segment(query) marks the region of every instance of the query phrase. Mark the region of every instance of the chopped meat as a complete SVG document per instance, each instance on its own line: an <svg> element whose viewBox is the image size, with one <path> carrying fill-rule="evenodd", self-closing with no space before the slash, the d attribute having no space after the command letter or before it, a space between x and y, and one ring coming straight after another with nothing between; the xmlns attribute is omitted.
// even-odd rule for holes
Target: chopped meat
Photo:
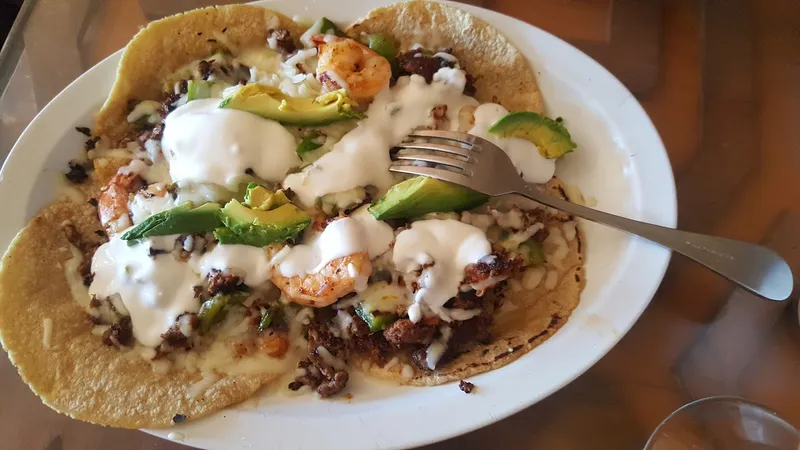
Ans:
<svg viewBox="0 0 800 450"><path fill-rule="evenodd" d="M466 83L462 94L469 96L475 96L477 90L475 86L475 80L473 76L469 73L465 73Z"/></svg>
<svg viewBox="0 0 800 450"><path fill-rule="evenodd" d="M368 330L367 335L351 335L351 339L348 342L350 346L350 351L367 357L373 363L381 367L387 363L394 350L381 333L374 333L370 334ZM364 322L360 320L354 320L354 322Z"/></svg>
<svg viewBox="0 0 800 450"><path fill-rule="evenodd" d="M415 366L424 371L429 372L430 370L427 364L427 347L420 347L415 349L411 353L411 359Z"/></svg>
<svg viewBox="0 0 800 450"><path fill-rule="evenodd" d="M86 141L84 146L87 151L95 149L97 142L99 142L100 138L101 137L97 136L95 137L91 137Z"/></svg>
<svg viewBox="0 0 800 450"><path fill-rule="evenodd" d="M208 293L212 296L218 293L228 293L236 290L241 286L242 282L241 278L235 275L227 274L215 269L210 272L208 280Z"/></svg>
<svg viewBox="0 0 800 450"><path fill-rule="evenodd" d="M369 326L366 322L358 317L355 312L354 308L348 308L348 312L353 319L350 322L348 326L348 330L352 338L353 337L365 337L370 335L371 333Z"/></svg>
<svg viewBox="0 0 800 450"><path fill-rule="evenodd" d="M436 326L428 325L422 322L414 323L407 319L400 319L384 330L383 335L388 342L397 347L400 347L407 344L429 344L437 330Z"/></svg>
<svg viewBox="0 0 800 450"><path fill-rule="evenodd" d="M421 49L415 49L397 56L397 61L400 68L405 75L416 74L424 77L427 83L431 83L433 79L433 75L441 68L448 67L454 67L454 62L437 56L426 56Z"/></svg>
<svg viewBox="0 0 800 450"><path fill-rule="evenodd" d="M475 386L471 383L467 381L463 380L460 380L459 385L459 389L463 391L464 393L469 394L472 392Z"/></svg>
<svg viewBox="0 0 800 450"><path fill-rule="evenodd" d="M326 398L341 392L346 386L349 379L349 373L343 370L341 370L336 372L330 380L321 383L317 390L321 397Z"/></svg>
<svg viewBox="0 0 800 450"><path fill-rule="evenodd" d="M166 250L154 248L155 247L150 247L148 250L148 256L154 259L157 255L169 253Z"/></svg>
<svg viewBox="0 0 800 450"><path fill-rule="evenodd" d="M454 61L436 56L429 56L424 53L422 49L415 49L397 56L397 61L403 75L407 75L416 74L424 77L427 83L431 83L433 79L433 75L440 69L446 67L450 68L455 66ZM474 96L476 92L474 84L474 79L470 74L465 71L466 75L466 82L463 93L470 96ZM446 49L445 53L449 53Z"/></svg>
<svg viewBox="0 0 800 450"><path fill-rule="evenodd" d="M68 164L70 170L64 175L68 181L74 184L78 184L82 183L88 179L87 167L75 161L70 161Z"/></svg>
<svg viewBox="0 0 800 450"><path fill-rule="evenodd" d="M200 324L199 318L193 313L184 313L177 317L173 324L161 337L171 350L180 348L187 349L191 348L191 342L188 336L183 333L182 328L186 326L188 332L198 329Z"/></svg>
<svg viewBox="0 0 800 450"><path fill-rule="evenodd" d="M292 53L296 51L296 46L288 30L284 29L276 29L270 31L270 38L274 38L276 42L276 49L285 56L287 56Z"/></svg>
<svg viewBox="0 0 800 450"><path fill-rule="evenodd" d="M203 80L207 80L213 72L213 68L211 62L205 60L201 60L198 64L198 70Z"/></svg>
<svg viewBox="0 0 800 450"><path fill-rule="evenodd" d="M88 137L91 137L91 132L89 128L88 127L84 127L78 126L79 127L75 127L75 130Z"/></svg>
<svg viewBox="0 0 800 450"><path fill-rule="evenodd" d="M111 346L126 346L131 345L133 336L132 331L132 324L130 316L122 316L119 321L111 326L103 335L102 339L105 344Z"/></svg>
<svg viewBox="0 0 800 450"><path fill-rule="evenodd" d="M468 265L465 269L465 284L478 284L490 278L502 278L510 276L513 272L519 268L521 262L517 259L509 258L507 253L501 252L494 252L475 263Z"/></svg>
<svg viewBox="0 0 800 450"><path fill-rule="evenodd" d="M493 316L487 312L468 320L451 322L450 326L452 330L451 336L448 342L448 349L446 353L458 352L467 348L476 341L482 343L489 343L491 340L491 335L489 330L493 321Z"/></svg>
<svg viewBox="0 0 800 450"><path fill-rule="evenodd" d="M180 98L180 94L168 94L162 104L162 116L167 114L177 107L173 104Z"/></svg>
<svg viewBox="0 0 800 450"><path fill-rule="evenodd" d="M471 290L466 292L459 292L456 297L450 299L444 306L448 308L463 309L474 309L481 308L483 304L482 298L477 295L475 291Z"/></svg>
<svg viewBox="0 0 800 450"><path fill-rule="evenodd" d="M304 374L297 377L288 387L292 390L298 390L304 385L308 385L323 397L329 397L342 391L346 386L350 376L346 370L336 368L328 364L322 356L317 351L318 347L325 347L333 356L343 359L346 355L345 342L332 334L325 323L317 318L310 324L307 330L308 350L308 357L298 363L298 368L303 370Z"/></svg>
<svg viewBox="0 0 800 450"><path fill-rule="evenodd" d="M68 241L78 249L83 256L81 263L78 268L78 272L84 279L84 284L88 286L91 282L93 278L93 274L91 274L91 262L93 254L100 245L100 242L95 242L81 236L76 227L70 223L65 223L62 228ZM104 236L103 241L108 239Z"/></svg>

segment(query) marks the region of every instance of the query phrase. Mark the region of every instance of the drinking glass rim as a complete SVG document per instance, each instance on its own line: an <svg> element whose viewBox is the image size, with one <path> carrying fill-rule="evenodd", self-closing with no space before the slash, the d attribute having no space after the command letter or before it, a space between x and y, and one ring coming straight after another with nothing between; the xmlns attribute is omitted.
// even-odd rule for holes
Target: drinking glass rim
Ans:
<svg viewBox="0 0 800 450"><path fill-rule="evenodd" d="M796 427L784 419L774 410L762 404L738 396L728 395L721 395L717 396L713 396L697 399L683 405L672 412L660 422L658 426L654 429L643 448L648 449L659 430L671 419L685 410L703 403L708 403L718 401L727 401L736 402L759 408L766 412L782 423L787 426L800 436L800 432Z"/></svg>

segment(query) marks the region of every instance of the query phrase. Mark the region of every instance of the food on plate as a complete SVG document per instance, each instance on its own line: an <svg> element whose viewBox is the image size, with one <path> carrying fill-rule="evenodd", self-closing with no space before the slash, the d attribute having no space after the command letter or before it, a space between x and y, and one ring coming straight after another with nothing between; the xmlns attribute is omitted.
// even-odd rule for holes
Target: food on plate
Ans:
<svg viewBox="0 0 800 450"><path fill-rule="evenodd" d="M525 180L552 195L566 197L564 184L554 176L556 160L576 147L562 121L547 118L535 77L525 58L501 33L480 20L450 5L416 1L379 8L346 29L322 17L305 29L280 13L245 5L204 8L155 21L134 37L123 53L113 88L90 131L84 154L68 165L69 193L39 212L8 247L0 272L0 340L25 381L52 408L85 421L120 427L161 427L198 418L248 398L265 383L282 383L285 391L309 391L324 398L343 393L355 372L414 385L429 385L463 379L507 364L544 341L568 320L583 287L583 241L574 217L525 201L491 198L463 187L424 177L403 177L389 172L391 149L416 128L466 131L494 142L507 152Z"/></svg>

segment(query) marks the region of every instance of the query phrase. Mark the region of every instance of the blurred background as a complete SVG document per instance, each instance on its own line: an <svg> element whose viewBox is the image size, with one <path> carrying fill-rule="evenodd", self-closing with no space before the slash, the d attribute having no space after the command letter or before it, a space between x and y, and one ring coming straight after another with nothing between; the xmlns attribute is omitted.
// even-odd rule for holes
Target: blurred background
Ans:
<svg viewBox="0 0 800 450"><path fill-rule="evenodd" d="M14 20L19 12L21 6L24 0L0 0L0 42L4 42L12 25Z"/></svg>

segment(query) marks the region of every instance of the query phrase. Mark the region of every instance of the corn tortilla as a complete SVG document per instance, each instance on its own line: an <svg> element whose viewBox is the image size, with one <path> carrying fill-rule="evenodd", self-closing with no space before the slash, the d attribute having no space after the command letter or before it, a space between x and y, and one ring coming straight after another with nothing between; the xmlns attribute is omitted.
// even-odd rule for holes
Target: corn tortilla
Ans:
<svg viewBox="0 0 800 450"><path fill-rule="evenodd" d="M490 102L499 103L510 111L524 111L544 112L544 103L533 72L524 55L499 31L484 21L458 8L445 4L419 0L377 8L344 31L355 39L364 34L381 34L393 37L400 50L405 51L418 44L427 49L452 48L452 53L467 72L475 77L476 97L481 103Z"/></svg>
<svg viewBox="0 0 800 450"><path fill-rule="evenodd" d="M508 290L504 302L513 305L505 305L495 312L494 323L491 329L492 340L491 344L478 344L448 362L437 367L435 371L425 372L415 369L412 377L403 376L403 366L408 365L415 368L406 355L399 355L400 362L387 369L373 364L366 369L367 373L376 377L416 386L429 386L462 379L505 366L519 358L545 341L564 325L579 302L581 292L585 285L585 274L583 269L585 245L578 227L575 238L568 243L569 251L559 268L549 267L548 271L556 271L559 283L551 290L547 290L544 278L535 289L515 292ZM548 193L566 199L563 181L553 178L547 185ZM559 226L570 218L565 214L559 213L545 221L545 228ZM364 368L362 359L356 366Z"/></svg>
<svg viewBox="0 0 800 450"><path fill-rule="evenodd" d="M205 58L219 51L243 49L254 46L265 46L270 29L284 28L296 39L302 31L296 23L282 14L260 7L248 5L228 5L197 9L152 22L136 34L124 50L117 71L117 77L110 94L95 120L94 135L109 137L112 142L117 142L135 128L126 120L130 101L160 100L164 83L173 72L192 61Z"/></svg>
<svg viewBox="0 0 800 450"><path fill-rule="evenodd" d="M0 341L25 382L51 408L75 418L97 424L124 428L169 427L175 414L183 414L189 420L201 417L248 398L265 383L277 376L272 374L222 376L200 396L192 399L187 396L189 389L204 377L198 372L190 373L173 370L166 374L156 373L147 362L136 354L105 345L100 337L92 334L92 324L83 309L72 297L62 264L73 256L60 224L68 219L87 240L101 227L94 206L60 201L45 208L17 236L2 260L0 274ZM43 323L46 317L52 320L51 348L45 348L43 340Z"/></svg>

